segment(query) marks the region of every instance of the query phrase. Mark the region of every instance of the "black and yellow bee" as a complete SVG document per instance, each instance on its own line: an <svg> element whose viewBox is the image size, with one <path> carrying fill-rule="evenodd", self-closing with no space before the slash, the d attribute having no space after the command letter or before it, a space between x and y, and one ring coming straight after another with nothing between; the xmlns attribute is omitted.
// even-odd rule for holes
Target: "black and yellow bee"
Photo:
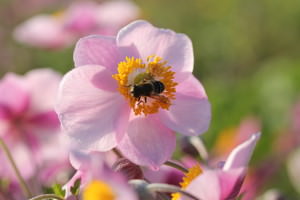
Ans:
<svg viewBox="0 0 300 200"><path fill-rule="evenodd" d="M163 93L165 89L165 88L164 84L160 81L152 79L148 79L150 80L144 80L142 83L133 85L131 88L131 93L133 97L138 98L136 99L140 102L142 97L144 97L144 103L148 102L147 101L147 97L158 99L162 96L161 93Z"/></svg>

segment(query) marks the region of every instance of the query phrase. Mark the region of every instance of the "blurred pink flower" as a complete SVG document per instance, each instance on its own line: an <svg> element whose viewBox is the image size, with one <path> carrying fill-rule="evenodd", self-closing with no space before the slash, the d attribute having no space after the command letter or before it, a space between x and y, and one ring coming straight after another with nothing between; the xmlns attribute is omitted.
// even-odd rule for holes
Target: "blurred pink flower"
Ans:
<svg viewBox="0 0 300 200"><path fill-rule="evenodd" d="M91 183L99 183L103 184L113 192L112 196L115 196L115 199L122 200L129 200L127 199L133 200L137 199L137 198L132 188L128 184L126 179L119 173L114 172L108 167L107 162L107 155L99 152L92 152L88 154L77 152L72 152L70 159L71 162L77 171L73 177L70 180L64 187L66 191L66 197L72 196L70 188L74 185L75 181L79 179L81 180L80 188L83 189L83 199L85 199L85 193ZM101 193L101 188L95 187L96 191L94 198L98 197L97 194ZM101 199L100 197L96 199Z"/></svg>
<svg viewBox="0 0 300 200"><path fill-rule="evenodd" d="M229 156L228 155L232 148L233 148L240 143L248 138L253 133L258 132L261 128L260 120L255 117L251 116L248 116L242 120L238 126L231 128L226 129L221 132L219 134L215 144L213 150L214 157L219 157L217 158Z"/></svg>
<svg viewBox="0 0 300 200"><path fill-rule="evenodd" d="M0 136L5 142L9 148L23 177L26 179L33 177L38 179L43 178L35 174L39 171L50 170L47 176L44 176L45 179L53 178L56 171L54 168L62 167L67 165L67 154L65 142L62 134L59 134L60 123L54 110L54 102L61 76L57 73L49 69L35 69L22 76L10 73L4 76L0 83ZM5 155L0 150L0 177L8 179L12 181L16 180L15 174Z"/></svg>
<svg viewBox="0 0 300 200"><path fill-rule="evenodd" d="M15 39L22 43L24 43L33 46L44 48L62 48L73 44L73 42L82 36L90 34L95 34L114 35L120 27L137 18L139 11L137 7L130 1L124 0L119 0L117 1L109 1L98 4L91 2L77 2L70 6L67 10L50 15L44 14L38 15L33 17L17 27L14 33Z"/></svg>
<svg viewBox="0 0 300 200"><path fill-rule="evenodd" d="M163 183L175 185L179 186L179 184L184 176L184 173L180 171L177 169L167 166L164 166L164 165L160 167L159 170L155 171L145 168L143 171L145 178L152 183Z"/></svg>
<svg viewBox="0 0 300 200"><path fill-rule="evenodd" d="M258 133L253 135L246 141L235 148L230 154L222 168L218 169L204 169L202 173L191 181L185 190L189 192L200 199L219 200L234 199L238 195L244 179L246 174L245 172L253 151L255 147L256 143L260 136L260 133ZM181 197L182 200L186 199L185 197Z"/></svg>
<svg viewBox="0 0 300 200"><path fill-rule="evenodd" d="M88 152L93 151L108 151L117 146L122 154L136 164L149 166L156 169L170 157L174 150L176 142L175 131L187 135L199 135L207 130L210 122L210 105L203 87L199 81L192 74L194 61L191 40L185 34L178 34L170 30L156 28L146 21L136 21L121 29L115 37L91 36L83 38L77 43L74 53L75 69L66 74L61 82L56 109L62 124L63 131L70 136L73 148ZM165 90L160 94L146 99L133 97L132 87L139 80L143 80L150 76L164 84Z"/></svg>

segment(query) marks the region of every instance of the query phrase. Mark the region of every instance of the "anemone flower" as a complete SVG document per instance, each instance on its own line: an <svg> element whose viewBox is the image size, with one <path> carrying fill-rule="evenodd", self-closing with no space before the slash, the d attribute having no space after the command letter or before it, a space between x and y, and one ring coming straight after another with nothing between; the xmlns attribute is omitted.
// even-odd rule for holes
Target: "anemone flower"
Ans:
<svg viewBox="0 0 300 200"><path fill-rule="evenodd" d="M73 44L79 37L90 34L97 34L114 35L120 27L137 18L139 12L137 7L132 2L124 0L117 1L110 1L99 4L91 2L78 2L73 4L66 10L55 13L51 15L47 14L41 14L33 17L18 26L14 32L14 36L17 41L33 46L43 48L49 48L53 49L65 47Z"/></svg>
<svg viewBox="0 0 300 200"><path fill-rule="evenodd" d="M23 76L9 73L0 80L0 137L6 143L12 154L17 165L20 170L23 177L27 179L35 175L41 168L48 169L55 164L58 170L58 164L62 162L66 164L67 158L67 151L63 151L65 144L59 133L59 121L54 109L55 96L61 79L61 75L49 69L37 69L29 72ZM1 178L6 178L12 181L16 180L15 174L5 155L0 150L0 174ZM48 175L52 176L54 172L53 169ZM47 175L45 178L50 179Z"/></svg>
<svg viewBox="0 0 300 200"><path fill-rule="evenodd" d="M62 124L63 131L71 138L71 147L85 152L96 151L107 151L117 147L122 153L126 157L136 164L148 166L156 169L170 157L175 148L176 141L175 132L187 135L198 135L205 132L208 128L210 120L210 105L204 89L201 84L193 75L193 50L191 40L185 35L176 33L170 30L156 28L146 21L135 21L121 29L115 37L107 37L96 35L85 37L79 40L74 51L75 68L64 76L60 86L56 110Z"/></svg>
<svg viewBox="0 0 300 200"><path fill-rule="evenodd" d="M230 154L222 168L218 169L209 169L199 170L199 167L195 167L190 170L184 180L181 184L184 189L192 194L196 197L203 200L209 199L210 200L225 200L234 199L238 195L244 179L246 174L246 169L257 141L260 136L260 132L251 136L248 140L241 144L236 147ZM185 200L189 198L184 197L176 193L173 196L173 200L179 200L177 199Z"/></svg>
<svg viewBox="0 0 300 200"><path fill-rule="evenodd" d="M105 154L97 152L92 152L88 154L84 154L79 152L72 152L70 158L71 164L78 170L75 174L71 179L64 187L66 190L66 198L72 197L70 189L79 178L81 181L80 189L81 188L83 192L82 193L83 200L104 199L127 200L136 200L137 198L132 188L128 184L126 179L119 173L114 172L108 167L106 162L107 160Z"/></svg>

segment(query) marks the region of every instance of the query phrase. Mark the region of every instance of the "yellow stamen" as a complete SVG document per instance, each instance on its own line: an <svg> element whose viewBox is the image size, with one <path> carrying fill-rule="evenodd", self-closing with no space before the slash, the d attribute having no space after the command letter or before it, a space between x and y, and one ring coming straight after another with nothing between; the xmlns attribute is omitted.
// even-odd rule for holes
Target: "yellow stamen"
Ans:
<svg viewBox="0 0 300 200"><path fill-rule="evenodd" d="M145 114L145 115L150 114L157 113L160 108L168 110L171 104L171 100L175 100L175 94L176 90L175 87L177 84L174 79L175 72L171 71L171 66L167 66L167 62L162 60L160 57L152 56L147 57L147 63L143 63L141 59L132 57L132 58L126 57L125 61L120 62L118 65L118 73L113 75L113 79L117 80L119 86L118 90L128 100L131 107L136 115ZM163 92L159 94L145 97L148 102L144 101L144 95L140 98L135 98L131 92L132 87L136 85L141 85L148 81L158 81L162 82L165 88Z"/></svg>
<svg viewBox="0 0 300 200"><path fill-rule="evenodd" d="M116 196L112 188L107 184L103 182L98 180L95 180L93 181L87 185L83 192L83 200L115 200L116 198Z"/></svg>
<svg viewBox="0 0 300 200"><path fill-rule="evenodd" d="M179 183L182 189L186 189L191 182L198 176L202 173L202 170L200 166L198 165L195 166L190 168L186 174L185 172L185 177L183 177L183 181ZM181 196L180 193L173 193L171 194L172 196L172 200L179 200L180 196Z"/></svg>

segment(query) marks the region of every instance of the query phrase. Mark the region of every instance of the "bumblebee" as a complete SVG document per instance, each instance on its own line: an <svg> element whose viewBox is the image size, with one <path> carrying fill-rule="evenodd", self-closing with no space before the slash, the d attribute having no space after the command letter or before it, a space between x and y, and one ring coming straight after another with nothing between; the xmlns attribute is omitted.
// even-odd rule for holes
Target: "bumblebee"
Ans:
<svg viewBox="0 0 300 200"><path fill-rule="evenodd" d="M141 98L144 97L144 103L148 102L147 101L147 97L153 98L162 96L163 95L159 95L165 90L165 88L164 84L160 81L154 80L155 79L151 79L149 80L144 80L142 83L133 85L131 89L131 93L133 96L133 97L137 98L138 101L141 102Z"/></svg>

